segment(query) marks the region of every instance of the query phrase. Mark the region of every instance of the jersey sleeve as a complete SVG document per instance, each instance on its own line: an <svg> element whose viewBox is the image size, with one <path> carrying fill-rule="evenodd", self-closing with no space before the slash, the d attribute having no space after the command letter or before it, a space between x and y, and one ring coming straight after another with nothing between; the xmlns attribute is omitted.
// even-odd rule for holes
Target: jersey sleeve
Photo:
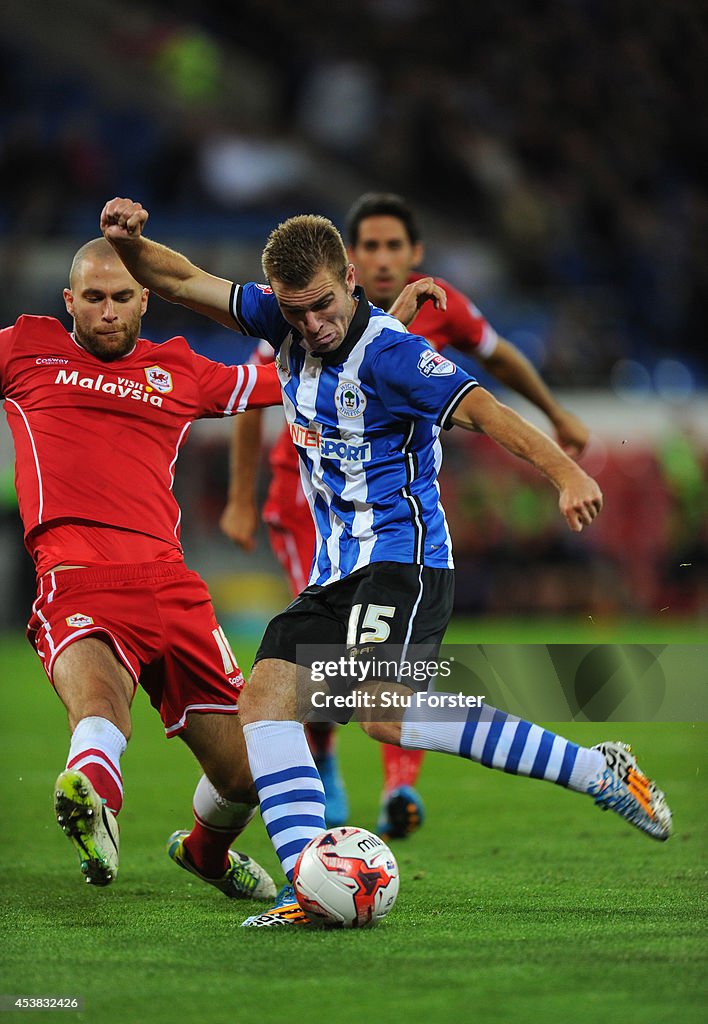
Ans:
<svg viewBox="0 0 708 1024"><path fill-rule="evenodd" d="M450 343L460 352L474 354L484 359L489 358L495 350L498 339L497 333L476 305L458 290L445 283L447 295L447 311L450 327Z"/></svg>
<svg viewBox="0 0 708 1024"><path fill-rule="evenodd" d="M478 385L477 381L454 363L435 351L424 338L402 334L396 342L381 350L372 362L372 374L377 393L391 413L402 418L430 420L442 427L448 426L452 414L464 395Z"/></svg>
<svg viewBox="0 0 708 1024"><path fill-rule="evenodd" d="M256 366L251 364L242 364L227 366L194 353L194 366L197 379L199 400L198 417L215 417L239 414L249 408L281 405L282 395L275 365Z"/></svg>
<svg viewBox="0 0 708 1024"><path fill-rule="evenodd" d="M269 286L251 282L243 285L234 284L231 295L230 310L239 330L246 335L267 340L276 351L291 329L281 314L276 298Z"/></svg>

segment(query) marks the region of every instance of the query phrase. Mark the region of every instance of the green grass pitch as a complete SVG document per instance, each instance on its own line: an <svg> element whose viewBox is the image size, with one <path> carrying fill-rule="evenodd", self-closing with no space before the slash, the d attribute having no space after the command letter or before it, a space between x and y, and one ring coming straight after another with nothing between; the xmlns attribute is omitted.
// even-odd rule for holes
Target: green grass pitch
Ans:
<svg viewBox="0 0 708 1024"><path fill-rule="evenodd" d="M0 737L2 952L0 994L82 996L84 1012L62 1011L65 1018L101 1022L264 1024L286 1020L474 1021L483 1024L627 1021L654 1024L671 1019L687 1024L705 1020L705 979L706 727L699 724L562 724L558 730L580 743L619 738L633 742L642 766L660 782L674 811L676 833L666 845L653 842L611 814L597 812L589 800L541 782L514 778L441 755L429 755L419 782L429 817L421 832L395 847L402 878L398 904L386 922L373 931L326 933L295 929L241 931L239 924L258 905L230 902L175 867L163 852L170 831L191 824L191 795L199 770L180 740L165 741L159 720L139 690L134 707L134 736L123 762L125 787L120 878L104 891L83 884L73 850L52 819L52 782L65 763L68 738L63 711L24 639L0 636L3 721ZM374 826L380 777L379 750L352 725L340 733L341 758L350 789L352 824ZM278 877L276 860L262 824L256 819L240 843ZM21 1019L56 1017L55 1012L21 1011ZM244 666L253 651L233 639ZM488 642L510 641L508 632L484 636ZM558 640L587 642L587 635L567 634Z"/></svg>

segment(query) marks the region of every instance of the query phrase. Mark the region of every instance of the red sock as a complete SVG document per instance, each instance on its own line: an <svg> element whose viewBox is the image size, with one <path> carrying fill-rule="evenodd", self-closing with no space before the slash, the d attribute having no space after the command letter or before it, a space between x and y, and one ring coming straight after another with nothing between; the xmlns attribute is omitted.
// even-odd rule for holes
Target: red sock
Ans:
<svg viewBox="0 0 708 1024"><path fill-rule="evenodd" d="M255 813L256 807L230 801L219 794L206 776L202 776L196 787L193 800L194 826L184 841L184 847L191 861L200 873L210 879L222 878L229 865L229 850L231 845L244 829Z"/></svg>
<svg viewBox="0 0 708 1024"><path fill-rule="evenodd" d="M120 759L126 748L127 740L117 727L109 720L96 716L89 716L79 721L72 734L66 768L81 771L91 783L99 797L104 800L107 808L117 815L120 810L123 800L123 787L120 763Z"/></svg>
<svg viewBox="0 0 708 1024"><path fill-rule="evenodd" d="M208 878L214 879L223 877L229 865L228 853L231 845L241 830L215 830L196 819L191 831L184 841L184 847L190 859L199 872Z"/></svg>
<svg viewBox="0 0 708 1024"><path fill-rule="evenodd" d="M67 762L67 769L78 769L88 778L96 792L105 802L107 808L117 815L122 807L123 799L122 783L120 781L120 770L115 765L108 761L107 756L101 751L89 748Z"/></svg>
<svg viewBox="0 0 708 1024"><path fill-rule="evenodd" d="M416 783L425 752L421 750L410 750L387 744L382 744L382 754L384 773L384 788L386 792L405 786L414 787Z"/></svg>
<svg viewBox="0 0 708 1024"><path fill-rule="evenodd" d="M330 754L334 752L335 734L336 726L332 723L310 723L305 725L305 730L306 736L313 758Z"/></svg>

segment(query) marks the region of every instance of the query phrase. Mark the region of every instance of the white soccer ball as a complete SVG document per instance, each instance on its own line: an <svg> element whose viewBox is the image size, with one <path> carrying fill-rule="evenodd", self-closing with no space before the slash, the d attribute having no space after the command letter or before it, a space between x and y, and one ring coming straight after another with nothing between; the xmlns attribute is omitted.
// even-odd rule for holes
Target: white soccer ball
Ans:
<svg viewBox="0 0 708 1024"><path fill-rule="evenodd" d="M394 855L380 837L362 828L347 826L329 830L312 839L301 853L295 868L293 885L300 907L314 923L344 928L360 928L374 925L388 914L395 904L399 888L399 871Z"/></svg>

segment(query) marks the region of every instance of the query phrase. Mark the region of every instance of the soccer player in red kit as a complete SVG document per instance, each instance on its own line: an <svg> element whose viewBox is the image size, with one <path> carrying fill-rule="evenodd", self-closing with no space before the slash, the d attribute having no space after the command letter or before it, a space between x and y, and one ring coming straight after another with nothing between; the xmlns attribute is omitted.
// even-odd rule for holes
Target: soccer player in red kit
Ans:
<svg viewBox="0 0 708 1024"><path fill-rule="evenodd" d="M588 427L557 402L533 366L513 344L499 336L474 303L447 282L434 277L434 282L446 292L447 303L425 302L414 319L414 330L439 351L450 345L458 351L476 357L494 377L532 402L547 416L560 446L572 457L580 456L588 440ZM355 202L346 217L347 254L356 267L357 279L371 302L401 318L398 304L405 286L424 278L416 269L423 261L424 249L415 215L403 197L388 193L366 193ZM285 569L294 594L305 587L314 549L314 528L301 491L297 455L286 431L282 433L271 451L271 482L263 514L273 549ZM260 439L260 412L254 409L234 423L229 498L220 523L225 533L247 550L253 547L258 517L253 498L257 456ZM423 805L415 787L424 752L383 744L384 785L377 831L390 838L404 837L422 823ZM328 825L344 823L347 815L346 796L333 753L333 728L321 726L308 730L308 740L325 787Z"/></svg>
<svg viewBox="0 0 708 1024"><path fill-rule="evenodd" d="M131 277L104 237L87 242L75 255L63 299L74 324L72 333L52 317L23 316L0 332L0 387L16 449L16 484L27 547L36 564L38 590L27 632L67 713L72 736L66 766L55 784L55 806L58 822L77 849L85 880L98 886L110 883L118 872L118 815L124 798L120 761L131 733L131 701L140 683L162 718L167 736L179 735L194 753L204 772L194 792L194 829L173 835L167 847L175 862L231 897L270 898L275 890L269 875L250 858L229 848L255 812L256 803L237 711L243 677L215 615L205 583L185 566L180 541L180 511L172 492L175 464L194 418L224 416L280 401L280 387L272 369L217 364L193 352L181 336L158 345L138 337L149 294Z"/></svg>

